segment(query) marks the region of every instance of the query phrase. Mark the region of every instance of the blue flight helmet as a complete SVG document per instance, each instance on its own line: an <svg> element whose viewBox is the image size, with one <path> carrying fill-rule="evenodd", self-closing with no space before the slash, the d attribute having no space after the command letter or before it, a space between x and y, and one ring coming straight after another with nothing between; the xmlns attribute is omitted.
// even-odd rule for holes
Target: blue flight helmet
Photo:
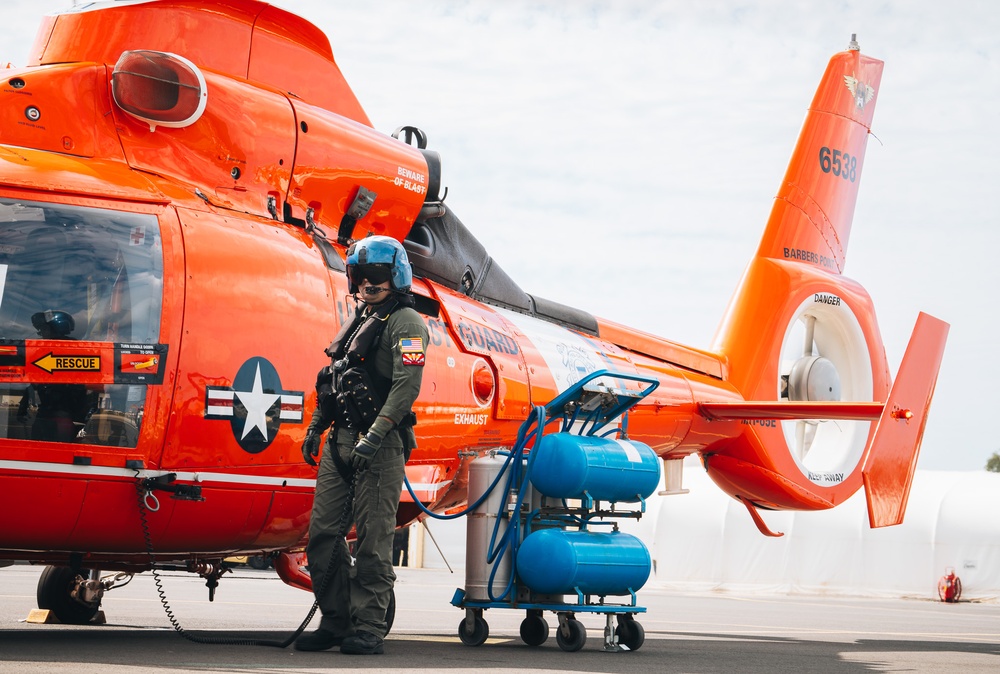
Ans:
<svg viewBox="0 0 1000 674"><path fill-rule="evenodd" d="M347 249L347 259L349 290L352 294L358 292L358 284L361 278L367 278L371 282L382 282L364 272L381 268L388 272L388 279L393 290L400 292L409 292L412 282L412 270L405 250L401 243L389 236L370 236L354 243Z"/></svg>
<svg viewBox="0 0 1000 674"><path fill-rule="evenodd" d="M75 328L75 322L72 316L68 312L57 310L47 310L31 315L31 321L33 326L42 338L51 339L65 339Z"/></svg>

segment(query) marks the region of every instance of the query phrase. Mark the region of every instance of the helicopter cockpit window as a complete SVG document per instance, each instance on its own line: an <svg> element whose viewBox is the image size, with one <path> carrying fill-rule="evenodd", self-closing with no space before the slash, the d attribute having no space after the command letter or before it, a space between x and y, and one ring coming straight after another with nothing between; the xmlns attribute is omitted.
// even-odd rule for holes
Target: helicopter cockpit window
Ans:
<svg viewBox="0 0 1000 674"><path fill-rule="evenodd" d="M163 258L157 218L153 215L0 198L0 342L45 339L156 345L159 336L163 289ZM0 384L0 437L135 447L145 399L145 385L104 385L56 384L33 378L27 383Z"/></svg>

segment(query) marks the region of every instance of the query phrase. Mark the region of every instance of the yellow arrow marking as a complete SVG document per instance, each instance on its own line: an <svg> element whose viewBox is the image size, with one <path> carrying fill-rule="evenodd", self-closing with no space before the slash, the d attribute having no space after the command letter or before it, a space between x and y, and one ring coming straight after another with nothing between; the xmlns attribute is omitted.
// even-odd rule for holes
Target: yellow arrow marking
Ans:
<svg viewBox="0 0 1000 674"><path fill-rule="evenodd" d="M55 371L100 371L101 367L100 360L100 356L80 356L54 355L52 352L33 362L34 365L50 374Z"/></svg>

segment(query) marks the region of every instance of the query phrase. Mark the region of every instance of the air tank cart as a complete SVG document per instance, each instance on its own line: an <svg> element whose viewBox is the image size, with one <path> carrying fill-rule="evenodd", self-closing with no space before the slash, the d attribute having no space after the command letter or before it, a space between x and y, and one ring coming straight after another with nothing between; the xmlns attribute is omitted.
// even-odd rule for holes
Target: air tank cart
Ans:
<svg viewBox="0 0 1000 674"><path fill-rule="evenodd" d="M651 574L651 556L641 540L619 530L618 523L623 518L639 519L645 511L645 500L659 487L661 462L649 446L627 439L627 411L658 386L656 379L602 370L586 376L546 406L536 408L520 429L515 446L510 451L498 450L471 463L468 501L476 504L467 517L466 587L457 589L451 603L467 612L457 631L463 643L474 647L485 642L490 632L483 614L488 608L520 609L526 612L519 635L527 645L538 646L547 640L550 629L543 612L550 611L557 615L556 643L566 652L578 651L586 642L586 631L576 613L605 614L604 651L636 650L644 643L644 630L634 616L647 610L637 604L636 594ZM607 601L620 596L623 604Z"/></svg>

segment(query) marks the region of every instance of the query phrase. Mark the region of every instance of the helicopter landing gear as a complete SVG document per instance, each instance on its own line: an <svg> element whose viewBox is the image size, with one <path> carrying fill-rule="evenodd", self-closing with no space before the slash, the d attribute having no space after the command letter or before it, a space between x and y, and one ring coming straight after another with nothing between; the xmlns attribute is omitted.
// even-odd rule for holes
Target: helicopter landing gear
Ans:
<svg viewBox="0 0 1000 674"><path fill-rule="evenodd" d="M85 624L93 620L99 610L102 591L95 593L86 586L93 580L89 578L94 573L84 570L80 572L87 575L88 579L68 567L56 566L47 566L39 578L36 595L38 608L50 610L60 622L68 624Z"/></svg>
<svg viewBox="0 0 1000 674"><path fill-rule="evenodd" d="M46 566L39 579L36 594L37 608L49 610L59 622L66 624L86 624L92 622L98 614L104 593L114 588L123 586L131 580L133 574L121 573L101 579L99 570L76 569L64 566Z"/></svg>

